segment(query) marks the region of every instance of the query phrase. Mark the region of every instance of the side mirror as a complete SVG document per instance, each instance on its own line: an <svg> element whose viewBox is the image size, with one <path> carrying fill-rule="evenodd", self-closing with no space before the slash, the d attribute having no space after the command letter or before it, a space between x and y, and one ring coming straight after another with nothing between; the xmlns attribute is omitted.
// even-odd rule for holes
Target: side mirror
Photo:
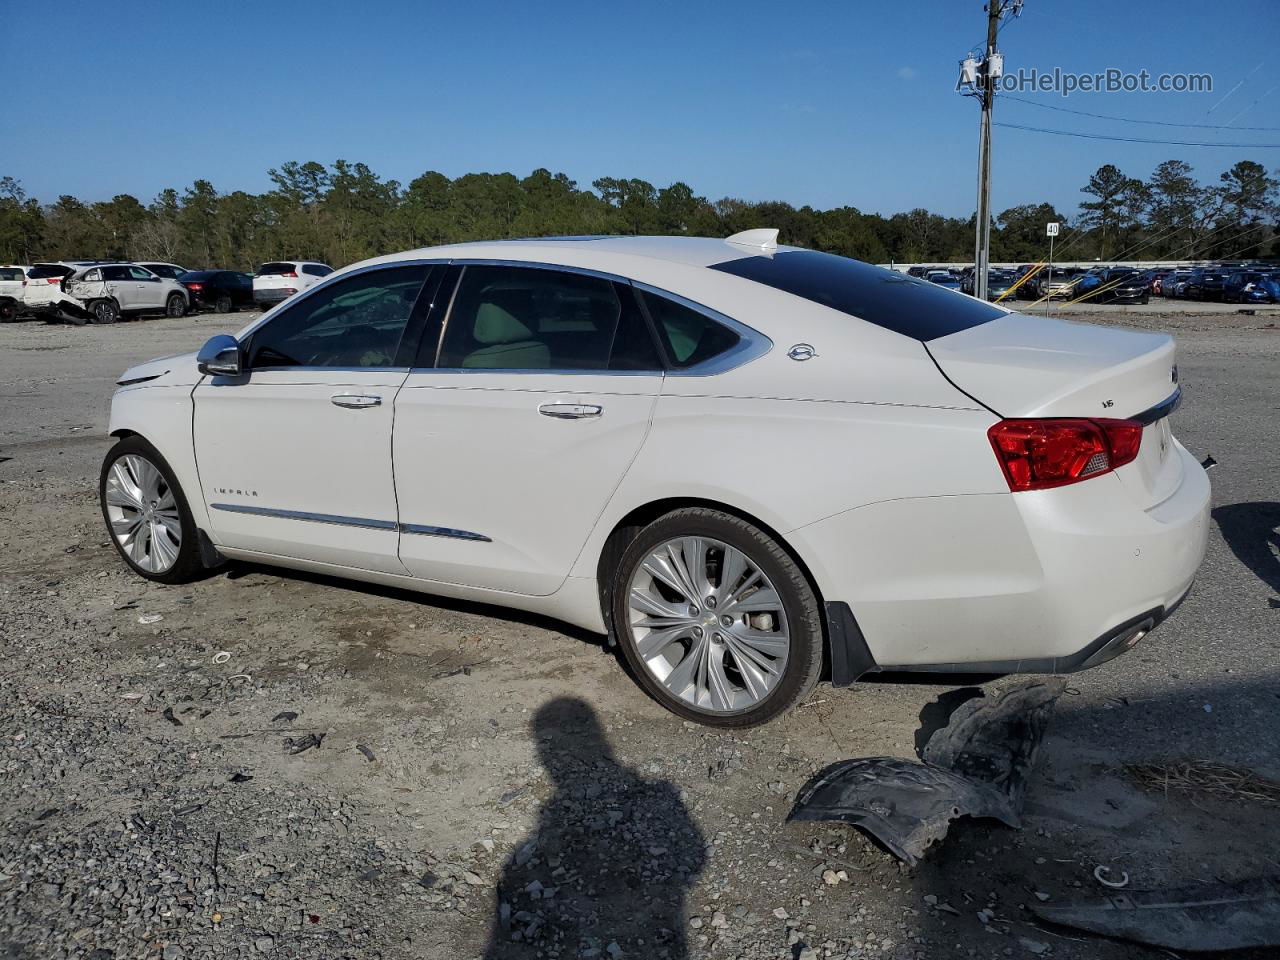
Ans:
<svg viewBox="0 0 1280 960"><path fill-rule="evenodd" d="M242 371L242 356L239 341L228 335L218 335L209 339L200 350L197 357L197 365L200 372L212 376L238 376Z"/></svg>

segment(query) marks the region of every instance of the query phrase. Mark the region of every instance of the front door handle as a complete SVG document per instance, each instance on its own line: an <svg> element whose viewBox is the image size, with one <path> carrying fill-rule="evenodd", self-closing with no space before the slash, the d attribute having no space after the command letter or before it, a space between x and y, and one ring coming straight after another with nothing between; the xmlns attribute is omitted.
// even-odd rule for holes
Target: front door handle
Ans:
<svg viewBox="0 0 1280 960"><path fill-rule="evenodd" d="M545 416L561 419L587 419L600 417L603 412L602 406L593 404L565 403L543 403L538 408L539 413Z"/></svg>
<svg viewBox="0 0 1280 960"><path fill-rule="evenodd" d="M335 405L346 408L355 409L362 409L380 406L382 401L380 396L356 395L344 395L335 395L331 397L331 402Z"/></svg>

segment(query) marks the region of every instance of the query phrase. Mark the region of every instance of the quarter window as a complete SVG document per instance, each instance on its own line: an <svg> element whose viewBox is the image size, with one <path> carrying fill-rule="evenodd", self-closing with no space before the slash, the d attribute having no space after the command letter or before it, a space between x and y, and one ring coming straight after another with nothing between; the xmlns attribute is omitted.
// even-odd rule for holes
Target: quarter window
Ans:
<svg viewBox="0 0 1280 960"><path fill-rule="evenodd" d="M672 367L679 369L691 367L722 354L737 345L740 339L736 333L702 313L668 298L645 292L641 295L667 352Z"/></svg>
<svg viewBox="0 0 1280 960"><path fill-rule="evenodd" d="M661 360L630 288L603 278L538 268L467 266L452 301L438 364L440 368L574 371L587 370L661 370Z"/></svg>
<svg viewBox="0 0 1280 960"><path fill-rule="evenodd" d="M424 264L365 272L321 287L253 333L250 346L250 366L255 369L275 367L344 367L373 368L394 366L397 350L429 269Z"/></svg>

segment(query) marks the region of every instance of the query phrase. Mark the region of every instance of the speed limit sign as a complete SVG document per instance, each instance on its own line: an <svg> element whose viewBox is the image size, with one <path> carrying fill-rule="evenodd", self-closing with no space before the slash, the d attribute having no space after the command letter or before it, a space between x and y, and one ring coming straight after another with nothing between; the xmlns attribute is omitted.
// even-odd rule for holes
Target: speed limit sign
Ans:
<svg viewBox="0 0 1280 960"><path fill-rule="evenodd" d="M1060 225L1059 222L1048 222L1046 225L1046 237L1055 237L1059 235L1059 229Z"/></svg>

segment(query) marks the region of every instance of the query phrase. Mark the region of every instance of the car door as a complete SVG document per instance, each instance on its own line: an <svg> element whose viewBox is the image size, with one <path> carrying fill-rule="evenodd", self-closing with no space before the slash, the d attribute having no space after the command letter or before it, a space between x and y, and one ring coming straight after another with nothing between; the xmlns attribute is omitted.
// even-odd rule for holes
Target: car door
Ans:
<svg viewBox="0 0 1280 960"><path fill-rule="evenodd" d="M444 328L437 354L431 335L396 399L393 457L401 526L400 558L415 577L527 595L549 595L559 588L608 501L643 443L664 376L657 346L631 286L608 278L526 265L463 265L453 267L436 299Z"/></svg>
<svg viewBox="0 0 1280 960"><path fill-rule="evenodd" d="M115 300L121 311L139 310L141 306L138 297L137 285L124 265L104 265L101 269L101 273L105 294Z"/></svg>
<svg viewBox="0 0 1280 960"><path fill-rule="evenodd" d="M378 267L351 274L308 293L249 333L242 342L245 370L240 376L205 378L194 390L194 439L199 475L216 543L269 555L390 573L406 573L397 556L397 507L391 472L391 432L394 395L407 375L412 343L416 346L419 293L432 268L421 263Z"/></svg>
<svg viewBox="0 0 1280 960"><path fill-rule="evenodd" d="M164 304L165 286L159 277L150 271L140 266L128 266L126 270L134 291L134 303L137 308L148 310L161 308Z"/></svg>

